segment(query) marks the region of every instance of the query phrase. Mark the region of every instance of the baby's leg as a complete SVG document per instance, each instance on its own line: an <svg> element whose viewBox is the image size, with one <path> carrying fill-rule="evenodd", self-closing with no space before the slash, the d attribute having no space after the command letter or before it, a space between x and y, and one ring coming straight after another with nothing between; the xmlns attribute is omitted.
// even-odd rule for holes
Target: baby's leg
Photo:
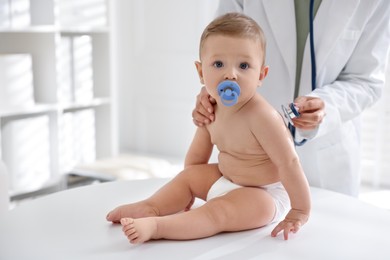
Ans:
<svg viewBox="0 0 390 260"><path fill-rule="evenodd" d="M122 205L109 212L106 217L107 220L116 223L120 223L120 220L125 217L139 218L143 217L158 216L159 214L158 209L152 205L148 203L147 199L139 202L123 205Z"/></svg>
<svg viewBox="0 0 390 260"><path fill-rule="evenodd" d="M157 216L163 216L173 214L184 210L194 197L200 198L205 200L208 192L213 183L221 177L221 175L216 164L207 164L203 165L196 165L188 167L185 169L148 199L135 203L120 206L109 212L106 218L109 221L119 223L121 219L125 217L134 218Z"/></svg>
<svg viewBox="0 0 390 260"><path fill-rule="evenodd" d="M163 238L167 239L184 240L208 237L224 231L238 231L256 228L266 225L272 220L275 213L275 206L272 197L265 191L259 188L252 188L246 187L234 190L223 196L211 200L202 206L190 211L173 215L161 217L152 217L136 219L124 219L121 221L124 233L131 243L141 243L151 239L159 239Z"/></svg>

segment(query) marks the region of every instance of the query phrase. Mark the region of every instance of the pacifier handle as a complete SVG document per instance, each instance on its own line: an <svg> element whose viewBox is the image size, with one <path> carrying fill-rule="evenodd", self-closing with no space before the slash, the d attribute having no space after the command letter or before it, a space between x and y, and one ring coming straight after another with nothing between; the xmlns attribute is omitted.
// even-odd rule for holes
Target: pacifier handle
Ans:
<svg viewBox="0 0 390 260"><path fill-rule="evenodd" d="M218 93L221 99L221 102L226 106L232 106L236 104L238 100L238 98L240 94L240 89L239 85L235 82L233 81L227 80L220 83L217 88L218 89Z"/></svg>

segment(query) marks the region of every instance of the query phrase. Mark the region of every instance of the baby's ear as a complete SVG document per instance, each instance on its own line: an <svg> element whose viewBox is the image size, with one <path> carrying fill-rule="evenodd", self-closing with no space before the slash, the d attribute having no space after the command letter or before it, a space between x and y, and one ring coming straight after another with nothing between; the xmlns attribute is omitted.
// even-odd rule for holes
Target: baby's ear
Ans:
<svg viewBox="0 0 390 260"><path fill-rule="evenodd" d="M195 65L197 70L201 85L202 84L204 84L203 75L202 67L202 63L199 61L195 61Z"/></svg>
<svg viewBox="0 0 390 260"><path fill-rule="evenodd" d="M264 80L267 75L268 75L269 67L267 66L263 66L261 70L259 79L260 81Z"/></svg>

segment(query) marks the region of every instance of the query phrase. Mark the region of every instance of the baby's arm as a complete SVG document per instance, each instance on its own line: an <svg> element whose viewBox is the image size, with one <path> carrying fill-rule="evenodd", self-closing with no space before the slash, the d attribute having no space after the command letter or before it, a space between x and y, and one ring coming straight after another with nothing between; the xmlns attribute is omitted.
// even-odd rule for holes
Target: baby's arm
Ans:
<svg viewBox="0 0 390 260"><path fill-rule="evenodd" d="M184 166L187 167L193 165L202 164L206 164L209 160L212 152L213 146L210 135L206 127L198 127L195 134L192 142L188 151L186 155ZM185 211L190 210L194 202L195 198L192 198L191 202L186 206Z"/></svg>
<svg viewBox="0 0 390 260"><path fill-rule="evenodd" d="M310 212L310 195L309 188L307 182L300 165L298 159L296 162L292 161L290 163L286 163L286 165L279 165L278 170L282 184L283 184L290 198L291 205L291 209L283 221L278 224L274 229L271 234L274 238L279 232L284 231L284 239L287 240L289 232L296 233L302 225L304 225L308 220Z"/></svg>
<svg viewBox="0 0 390 260"><path fill-rule="evenodd" d="M204 164L208 163L209 160L212 152L213 146L211 142L211 140L209 132L206 127L198 127L195 134L192 142L188 151L186 155L185 162L185 167L192 166L190 165Z"/></svg>
<svg viewBox="0 0 390 260"><path fill-rule="evenodd" d="M272 108L270 108L266 105L262 110L261 117L257 120L251 120L252 124L252 128L256 137L263 148L277 168L279 177L287 192L290 198L291 205L291 209L284 220L277 225L270 235L275 236L280 232L284 230L284 238L288 239L289 232L297 232L300 226L306 223L308 219L311 207L309 186L299 161L290 133L286 127L280 115Z"/></svg>

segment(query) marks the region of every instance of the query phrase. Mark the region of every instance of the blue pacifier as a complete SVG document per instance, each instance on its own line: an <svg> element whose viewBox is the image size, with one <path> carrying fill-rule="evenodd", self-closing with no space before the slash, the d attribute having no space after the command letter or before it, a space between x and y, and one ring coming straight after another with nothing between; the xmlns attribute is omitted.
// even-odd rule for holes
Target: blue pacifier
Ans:
<svg viewBox="0 0 390 260"><path fill-rule="evenodd" d="M240 94L240 88L238 84L236 82L227 80L220 83L217 88L218 89L218 93L221 99L221 102L226 106L232 106L236 104L238 100L238 98Z"/></svg>

